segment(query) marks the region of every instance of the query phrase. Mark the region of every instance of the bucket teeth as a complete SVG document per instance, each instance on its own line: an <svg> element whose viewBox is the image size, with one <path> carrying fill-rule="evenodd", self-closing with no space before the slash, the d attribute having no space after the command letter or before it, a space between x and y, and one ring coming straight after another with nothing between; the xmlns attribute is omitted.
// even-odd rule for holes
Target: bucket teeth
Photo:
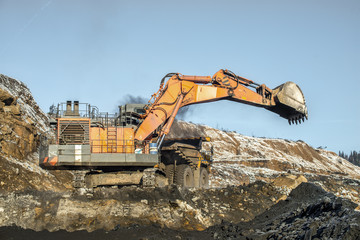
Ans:
<svg viewBox="0 0 360 240"><path fill-rule="evenodd" d="M308 119L306 115L302 114L297 114L299 115L294 115L288 118L289 125L296 123L297 124L301 124L301 122L304 122L306 118L307 119Z"/></svg>

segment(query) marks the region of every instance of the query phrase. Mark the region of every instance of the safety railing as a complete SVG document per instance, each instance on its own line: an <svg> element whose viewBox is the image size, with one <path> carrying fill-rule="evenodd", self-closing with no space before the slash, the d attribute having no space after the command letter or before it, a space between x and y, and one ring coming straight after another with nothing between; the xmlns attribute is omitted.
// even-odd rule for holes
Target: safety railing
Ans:
<svg viewBox="0 0 360 240"><path fill-rule="evenodd" d="M133 153L135 152L135 148L134 141L132 140L106 140L100 139L98 140L91 140L91 153Z"/></svg>
<svg viewBox="0 0 360 240"><path fill-rule="evenodd" d="M91 140L90 149L91 147L91 153L135 153L135 149L134 140L119 139L117 140L107 140L97 139L95 140ZM141 151L142 154L150 154L149 141L144 141L141 147L137 146Z"/></svg>

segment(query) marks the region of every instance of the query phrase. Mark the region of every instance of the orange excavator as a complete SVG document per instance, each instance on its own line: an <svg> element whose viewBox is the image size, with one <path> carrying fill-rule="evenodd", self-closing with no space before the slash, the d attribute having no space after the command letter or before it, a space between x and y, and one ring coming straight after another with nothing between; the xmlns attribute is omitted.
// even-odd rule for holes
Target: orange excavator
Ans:
<svg viewBox="0 0 360 240"><path fill-rule="evenodd" d="M294 123L298 124L308 118L306 103L301 89L294 82L287 82L273 89L268 88L267 86L239 76L228 70L220 70L212 76L192 76L175 73L169 73L161 81L159 90L153 95L147 104L128 104L119 107L119 113L112 115L99 112L97 108L86 103L82 111L78 101L59 104L52 112L53 120L49 123L53 126L55 138L43 137L40 149L40 163L44 168L61 169L73 169L75 174L74 186L92 188L105 185L118 185L141 184L148 186L161 186L173 183L188 187L207 187L212 159L212 151L208 152L201 148L203 142L211 140L205 137L165 139L180 108L189 105L224 100L229 100L264 108L275 113L288 120L289 124Z"/></svg>

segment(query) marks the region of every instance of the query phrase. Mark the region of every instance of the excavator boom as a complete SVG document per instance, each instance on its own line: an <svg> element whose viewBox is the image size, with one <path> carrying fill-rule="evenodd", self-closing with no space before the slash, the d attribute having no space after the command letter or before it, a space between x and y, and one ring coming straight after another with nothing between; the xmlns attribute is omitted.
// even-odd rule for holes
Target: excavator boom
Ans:
<svg viewBox="0 0 360 240"><path fill-rule="evenodd" d="M168 74L162 79L159 90L149 102L153 101L149 106L144 115L142 115L143 121L136 130L135 139L139 141L150 140L156 131L160 136L159 141L161 142L165 135L168 133L178 111L182 107L189 105L222 100L229 100L264 108L278 114L283 118L288 119L289 123L299 123L308 117L307 109L304 97L300 88L294 82L287 82L273 89L268 88L265 84L258 84L251 80L236 75L228 70L220 70L212 76L197 76L183 75L176 73ZM165 83L166 78L170 79Z"/></svg>

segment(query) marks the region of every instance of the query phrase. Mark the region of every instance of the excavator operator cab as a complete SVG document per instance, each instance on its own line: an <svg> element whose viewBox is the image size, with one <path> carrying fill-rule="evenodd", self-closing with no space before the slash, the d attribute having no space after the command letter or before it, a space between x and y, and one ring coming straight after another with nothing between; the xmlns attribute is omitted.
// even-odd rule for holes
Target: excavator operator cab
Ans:
<svg viewBox="0 0 360 240"><path fill-rule="evenodd" d="M120 126L129 127L133 126L137 127L142 121L141 117L139 116L146 113L145 109L146 104L127 104L125 105L119 106L119 117L118 115Z"/></svg>

